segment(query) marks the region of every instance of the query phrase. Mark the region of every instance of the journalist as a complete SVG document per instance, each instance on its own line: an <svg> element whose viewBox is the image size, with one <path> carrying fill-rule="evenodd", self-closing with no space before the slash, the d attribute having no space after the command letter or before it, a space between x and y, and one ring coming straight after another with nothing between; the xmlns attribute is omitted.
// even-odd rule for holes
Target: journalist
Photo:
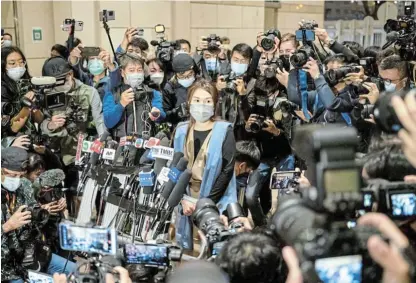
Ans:
<svg viewBox="0 0 416 283"><path fill-rule="evenodd" d="M8 33L4 33L2 37L2 38L1 46L2 48L9 47L13 46L12 35Z"/></svg>
<svg viewBox="0 0 416 283"><path fill-rule="evenodd" d="M15 136L19 131L29 135L36 131L33 124L36 123L40 124L43 120L43 114L41 110L35 107L29 107L26 103L22 105L22 101L25 100L30 104L35 101L35 92L25 90L28 86L31 77L29 74L28 68L25 56L18 47L6 47L1 50L2 55L1 64L1 70L2 74L1 79L1 116L7 116L9 121L5 126L6 130L5 131L7 136ZM8 147L13 141L13 139L9 139L7 143ZM26 80L26 83L20 83L20 80Z"/></svg>
<svg viewBox="0 0 416 283"><path fill-rule="evenodd" d="M124 35L123 39L121 43L116 50L116 53L120 54L127 53L134 53L140 57L144 60L147 60L149 45L147 41L144 39L138 36L138 30L135 28L130 27L126 31Z"/></svg>
<svg viewBox="0 0 416 283"><path fill-rule="evenodd" d="M359 59L359 56L358 56L350 49L346 46L340 43L333 39L331 39L329 35L325 29L320 28L316 28L314 29L316 37L324 43L326 47L329 47L331 51L332 51L336 54L343 54L346 58L346 62L351 63L357 63Z"/></svg>
<svg viewBox="0 0 416 283"><path fill-rule="evenodd" d="M69 53L68 48L60 44L55 44L51 49L50 57L57 57L59 56L65 58L65 59L69 57Z"/></svg>
<svg viewBox="0 0 416 283"><path fill-rule="evenodd" d="M408 72L408 61L403 61L399 55L393 55L382 59L378 66L379 75L384 81L384 86L386 91L392 92L400 90L409 90L415 87L411 81Z"/></svg>
<svg viewBox="0 0 416 283"><path fill-rule="evenodd" d="M164 90L167 80L167 78L165 74L165 68L163 64L159 59L155 58L148 60L146 63L148 67L149 73L149 78L152 83L157 86L157 90L162 91L164 96L163 88Z"/></svg>
<svg viewBox="0 0 416 283"><path fill-rule="evenodd" d="M189 117L187 110L187 104L186 106L188 89L192 86L196 79L198 70L194 61L188 54L178 54L173 58L172 65L174 75L166 84L164 89L163 106L164 110L166 113L166 121L171 123L174 127L181 121L186 121Z"/></svg>
<svg viewBox="0 0 416 283"><path fill-rule="evenodd" d="M191 45L189 41L185 39L178 39L176 42L178 47L180 48L179 52L183 52L191 56Z"/></svg>
<svg viewBox="0 0 416 283"><path fill-rule="evenodd" d="M123 83L113 91L115 93L107 92L104 98L104 118L105 124L111 132L113 137L118 139L134 133L150 137L154 129L154 121L162 121L166 115L162 106L162 96L160 92L152 89L144 84L144 61L135 54L127 53L120 58L121 68L121 74L123 78ZM133 107L135 107L136 115L134 118ZM134 128L137 124L137 129Z"/></svg>

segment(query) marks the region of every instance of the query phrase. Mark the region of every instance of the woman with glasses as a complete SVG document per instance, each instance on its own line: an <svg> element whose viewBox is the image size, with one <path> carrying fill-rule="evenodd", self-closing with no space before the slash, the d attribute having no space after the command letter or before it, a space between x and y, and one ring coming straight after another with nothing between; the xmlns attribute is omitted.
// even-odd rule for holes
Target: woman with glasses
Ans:
<svg viewBox="0 0 416 283"><path fill-rule="evenodd" d="M35 122L39 124L43 121L43 114L34 102L36 102L35 93L32 91L28 91L30 77L25 56L18 47L13 46L13 47L2 48L1 55L1 70L2 74L1 81L1 109L2 119L9 119L9 126L6 132L7 136L14 136L19 132L24 132L29 135L34 129L35 130L33 125Z"/></svg>
<svg viewBox="0 0 416 283"><path fill-rule="evenodd" d="M180 53L173 58L172 65L174 76L166 84L164 90L163 106L166 113L166 121L172 123L174 127L181 121L187 120L189 116L186 109L187 94L188 90L194 83L197 77L197 68L193 59L188 54Z"/></svg>

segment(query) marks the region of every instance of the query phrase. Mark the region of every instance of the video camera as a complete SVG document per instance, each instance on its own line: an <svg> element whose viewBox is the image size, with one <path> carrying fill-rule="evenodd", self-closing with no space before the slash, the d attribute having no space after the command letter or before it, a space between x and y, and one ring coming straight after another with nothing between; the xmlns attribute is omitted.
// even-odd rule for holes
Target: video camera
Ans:
<svg viewBox="0 0 416 283"><path fill-rule="evenodd" d="M217 43L220 42L220 37L215 34L211 34L205 38L202 39L203 41L207 41L208 45L207 50L211 52L212 51L219 51L219 46L221 46Z"/></svg>
<svg viewBox="0 0 416 283"><path fill-rule="evenodd" d="M156 47L157 45L156 55L158 59L165 63L171 62L174 56L174 51L179 49L178 48L177 43L176 41L168 41L164 38L165 34L165 26L160 24L155 26L155 30L157 38L159 38L159 41L153 40L151 41L151 45Z"/></svg>
<svg viewBox="0 0 416 283"><path fill-rule="evenodd" d="M262 34L266 37L262 39L260 44L262 48L266 51L269 51L274 49L275 47L275 38L279 38L277 39L281 40L281 34L279 30L275 29L271 29Z"/></svg>
<svg viewBox="0 0 416 283"><path fill-rule="evenodd" d="M238 224L233 222L233 220L239 217L245 217L241 207L238 203L230 204L227 207L227 213L229 221L229 227L225 227L225 226L220 219L220 215L217 207L211 199L206 198L198 200L195 210L192 216L194 224L203 232L207 239L208 245L208 255L209 257L218 255L226 241L238 233L235 230L242 227Z"/></svg>

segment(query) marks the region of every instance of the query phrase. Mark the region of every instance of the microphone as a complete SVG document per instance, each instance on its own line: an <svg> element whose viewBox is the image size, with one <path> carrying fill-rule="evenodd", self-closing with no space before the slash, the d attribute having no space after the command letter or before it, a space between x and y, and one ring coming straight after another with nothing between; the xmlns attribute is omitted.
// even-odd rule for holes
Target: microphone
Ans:
<svg viewBox="0 0 416 283"><path fill-rule="evenodd" d="M34 186L39 185L39 187L54 187L61 184L65 179L65 173L60 169L52 169L44 172L35 180L34 185Z"/></svg>
<svg viewBox="0 0 416 283"><path fill-rule="evenodd" d="M94 167L95 167L101 152L100 153L102 143L107 140L107 138L110 134L109 132L105 131L102 135L99 140L94 141L92 148L96 147L96 150L93 149L89 162L93 168Z"/></svg>
<svg viewBox="0 0 416 283"><path fill-rule="evenodd" d="M159 208L163 208L163 207L166 202L166 201L171 194L177 182L183 171L187 168L188 164L188 160L183 157L182 157L175 168L172 168L168 174L169 180L168 182L164 184L163 189L161 193L162 200L162 204Z"/></svg>
<svg viewBox="0 0 416 283"><path fill-rule="evenodd" d="M141 165L150 164L154 163L154 160L150 158L149 157L150 152L151 154L151 149L146 149L146 150L141 157L139 163Z"/></svg>
<svg viewBox="0 0 416 283"><path fill-rule="evenodd" d="M41 77L32 77L31 80L31 84L38 86L46 86L44 85L50 86L48 85L52 86L56 84L56 79L57 78L48 76L45 76Z"/></svg>
<svg viewBox="0 0 416 283"><path fill-rule="evenodd" d="M122 198L126 198L133 184L137 179L135 175L132 176L130 180L125 187L125 189L123 191Z"/></svg>
<svg viewBox="0 0 416 283"><path fill-rule="evenodd" d="M144 198L142 203L141 204L146 207L148 206L150 197L153 192L155 175L153 170L149 168L144 168L139 174L139 178L140 186L142 187L142 191L144 195ZM142 231L142 230L145 220L146 215L141 215L139 220L138 231Z"/></svg>
<svg viewBox="0 0 416 283"><path fill-rule="evenodd" d="M156 175L159 175L162 169L162 168L166 166L168 159L156 158L154 165L154 171ZM165 137L161 139L160 146L167 147L169 147L169 143L170 143L169 139L165 136Z"/></svg>
<svg viewBox="0 0 416 283"><path fill-rule="evenodd" d="M163 216L160 221L153 235L153 237L154 241L157 237L162 231L166 221L170 218L172 213L174 209L180 202L183 196L186 192L186 189L192 176L192 172L190 169L186 169L180 176L178 181L169 197L167 201L168 205L167 212Z"/></svg>

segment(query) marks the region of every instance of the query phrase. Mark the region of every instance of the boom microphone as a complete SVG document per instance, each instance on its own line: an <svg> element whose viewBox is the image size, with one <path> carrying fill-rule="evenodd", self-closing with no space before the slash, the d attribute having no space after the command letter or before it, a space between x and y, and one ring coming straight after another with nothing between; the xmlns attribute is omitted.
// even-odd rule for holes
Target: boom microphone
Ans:
<svg viewBox="0 0 416 283"><path fill-rule="evenodd" d="M32 77L31 80L31 84L37 86L43 86L48 85L52 86L56 84L56 79L57 78L48 76L45 76L41 77Z"/></svg>
<svg viewBox="0 0 416 283"><path fill-rule="evenodd" d="M186 192L186 189L192 176L192 172L190 169L186 169L180 176L178 181L169 197L167 201L168 205L167 212L163 216L160 221L153 235L153 239L156 239L157 237L162 231L165 225L165 223L171 216L174 209L180 202L183 196Z"/></svg>
<svg viewBox="0 0 416 283"><path fill-rule="evenodd" d="M97 162L100 155L99 153L93 151L90 158L89 162L93 168L94 167L95 167ZM110 134L109 132L105 131L101 136L99 140L100 143L102 143L107 140L107 138ZM97 142L96 140L94 143Z"/></svg>

